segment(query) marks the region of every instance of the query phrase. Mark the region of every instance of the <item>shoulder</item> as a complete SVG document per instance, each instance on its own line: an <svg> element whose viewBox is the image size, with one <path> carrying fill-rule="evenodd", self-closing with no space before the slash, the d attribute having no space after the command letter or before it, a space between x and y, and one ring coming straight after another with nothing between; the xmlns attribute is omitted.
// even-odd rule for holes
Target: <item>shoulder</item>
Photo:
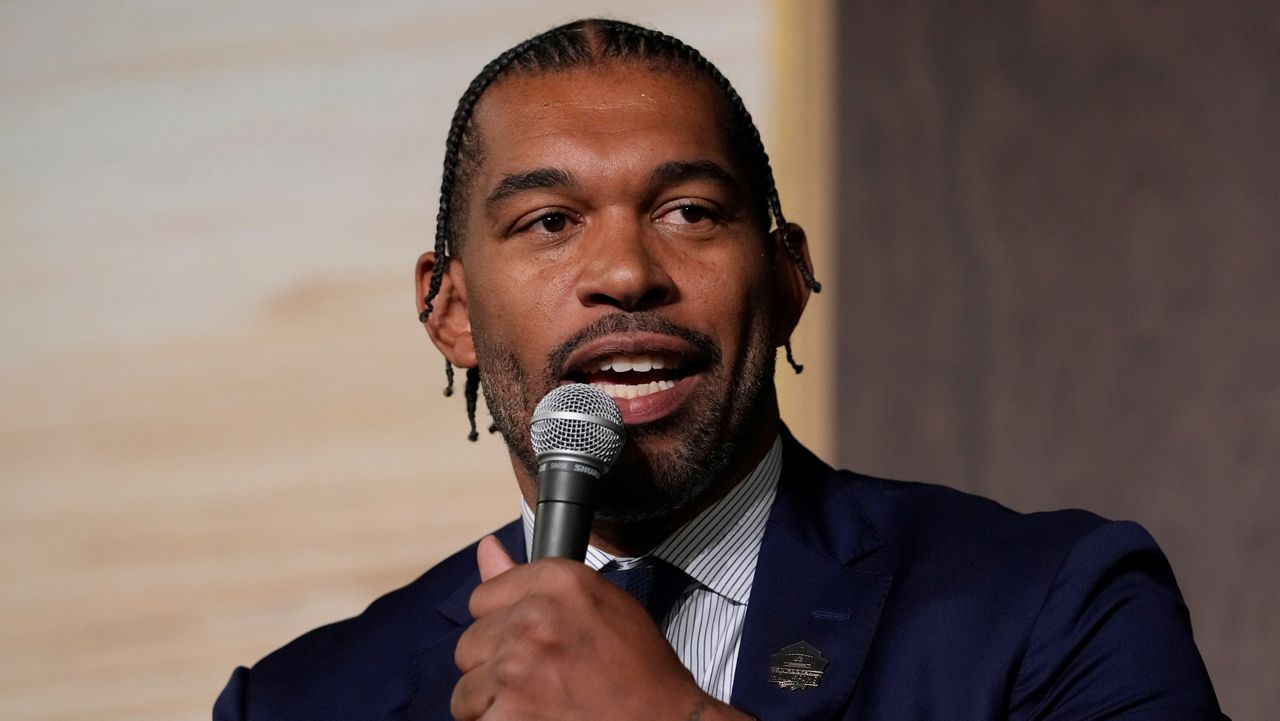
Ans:
<svg viewBox="0 0 1280 721"><path fill-rule="evenodd" d="M1153 543L1139 525L1125 522L1117 524L1088 511L1072 509L1025 513L1012 510L990 499L934 484L886 480L840 470L836 475L855 497L879 532L904 553L920 557L936 554L999 558L1015 561L1044 562L1047 556L1061 558L1078 541L1096 532L1143 544Z"/></svg>
<svg viewBox="0 0 1280 721"><path fill-rule="evenodd" d="M1025 513L1014 511L990 499L934 484L888 480L846 471L831 471L824 481L833 492L846 494L880 539L885 563L893 570L900 591L935 590L947 604L974 603L976 608L1019 614L1028 623L1074 589L1095 588L1100 579L1114 581L1117 570L1146 577L1154 591L1170 594L1181 603L1167 560L1154 539L1141 525L1130 521L1112 521L1086 510L1070 509Z"/></svg>
<svg viewBox="0 0 1280 721"><path fill-rule="evenodd" d="M1155 545L1136 523L1114 523L1095 514L1077 509L1022 514L989 499L936 484L890 480L832 468L795 443L788 447L779 493L788 509L784 513L794 525L813 525L822 529L853 528L865 536L874 536L874 542L899 570L926 569L932 573L963 569L970 574L988 569L994 573L1037 567L1052 572L1078 541L1096 532L1126 544ZM863 540L854 545L872 545Z"/></svg>
<svg viewBox="0 0 1280 721"><path fill-rule="evenodd" d="M989 499L937 485L887 480L801 461L804 472L798 482L810 489L805 505L811 509L823 498L824 525L853 524L876 536L875 548L858 566L893 576L881 621L882 641L876 656L883 670L907 674L926 665L941 678L953 679L957 688L980 688L984 677L1008 680L993 691L1010 717L1093 718L1120 707L1146 711L1154 717L1218 718L1217 702L1192 636L1189 617L1168 562L1154 539L1138 523L1109 520L1080 509L1020 514Z"/></svg>
<svg viewBox="0 0 1280 721"><path fill-rule="evenodd" d="M474 543L437 564L414 581L375 600L358 616L314 629L263 658L250 669L237 669L215 708L215 719L270 719L384 718L372 709L404 702L412 695L422 658L434 645L451 638L458 628L470 590L478 581ZM340 709L360 709L368 715L351 716ZM451 659L451 646L446 655Z"/></svg>
<svg viewBox="0 0 1280 721"><path fill-rule="evenodd" d="M1070 509L1028 513L1016 512L988 499L938 485L890 481L844 472L838 472L884 541L884 550L893 567L899 589L953 610L966 606L975 614L999 612L1005 627L1021 626L1028 636L1050 624L1055 613L1070 614L1082 609L1067 607L1072 604L1103 603L1106 590L1128 586L1130 590L1140 589L1147 599L1158 599L1175 613L1185 615L1182 600L1167 559L1153 537L1137 522L1110 520L1084 510Z"/></svg>

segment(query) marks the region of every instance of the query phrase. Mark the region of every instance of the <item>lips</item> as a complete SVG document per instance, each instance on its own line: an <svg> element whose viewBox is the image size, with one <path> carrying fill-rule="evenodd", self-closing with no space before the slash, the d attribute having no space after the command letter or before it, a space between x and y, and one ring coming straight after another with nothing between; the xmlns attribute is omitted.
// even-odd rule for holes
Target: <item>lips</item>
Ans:
<svg viewBox="0 0 1280 721"><path fill-rule="evenodd" d="M607 394L616 399L634 399L674 388L675 382L685 375L679 361L667 357L660 354L644 353L634 355L622 354L607 356L595 363L597 369L585 371L582 375L583 381L596 385Z"/></svg>
<svg viewBox="0 0 1280 721"><path fill-rule="evenodd" d="M707 365L706 353L682 339L659 335L632 336L602 338L576 349L567 360L563 382L580 382L594 384L617 402L626 424L635 425L656 421L676 411L697 383Z"/></svg>

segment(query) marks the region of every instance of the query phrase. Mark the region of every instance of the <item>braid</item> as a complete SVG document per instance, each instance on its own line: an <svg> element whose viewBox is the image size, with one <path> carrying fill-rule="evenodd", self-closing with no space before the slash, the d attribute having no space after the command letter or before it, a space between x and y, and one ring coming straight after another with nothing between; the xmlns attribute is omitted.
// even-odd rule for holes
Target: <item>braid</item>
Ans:
<svg viewBox="0 0 1280 721"><path fill-rule="evenodd" d="M748 134L748 152L754 154L757 160L757 171L762 177L758 180L764 188L767 210L771 215L782 245L799 271L806 285L815 293L820 292L822 287L798 248L790 239L790 229L783 213L769 157L755 123L737 91L719 69L697 50L677 39L655 30L637 27L635 32L659 47L664 45L669 46L681 55L683 60L713 80L721 90L730 105L734 131ZM789 339L784 344L786 361L798 375L804 367L795 360L791 343Z"/></svg>
<svg viewBox="0 0 1280 721"><path fill-rule="evenodd" d="M734 123L733 132L747 134L748 152L756 156L756 171L761 175L760 184L764 189L767 212L771 214L774 225L779 233L782 244L799 270L807 286L815 293L821 291L821 287L798 249L791 240L788 225L783 213L769 158L758 130L750 114L737 91L719 69L697 50L678 39L655 30L636 27L635 32L659 47L666 45L676 52L686 63L703 73L715 82L729 102ZM788 359L799 373L800 367L789 357Z"/></svg>
<svg viewBox="0 0 1280 721"><path fill-rule="evenodd" d="M458 178L459 166L468 159L461 157L466 143L466 135L475 106L482 94L510 63L539 39L535 37L525 41L501 54L487 65L471 83L460 99L454 114L446 141L440 196L437 215L434 247L436 261L433 266L423 310L419 315L419 322L425 323L434 309L434 301L438 295L444 274L457 244L449 242L451 227L455 226L454 205L456 185L465 185L465 178ZM464 393L470 430L468 439L474 442L478 437L475 418L480 380L478 370L472 368L467 370ZM445 365L447 383L444 392L445 397L452 396L454 388L454 368L447 359Z"/></svg>
<svg viewBox="0 0 1280 721"><path fill-rule="evenodd" d="M665 33L613 20L589 19L562 25L515 45L487 64L473 80L459 100L447 135L434 244L436 257L419 321L425 324L432 311L451 258L460 251L465 239L462 232L466 183L482 152L480 139L469 134L476 104L492 84L506 72L541 73L592 65L606 59L646 62L661 70L687 66L714 81L728 103L729 139L735 160L742 163L752 191L761 201L762 218L772 220L782 245L798 269L807 287L816 293L822 288L792 238L782 208L771 165L760 134L741 98L726 77L696 49ZM468 438L473 441L478 437L475 415L480 387L480 375L477 368L468 368L464 388L470 432ZM446 361L446 397L454 391L454 368ZM785 344L786 358L797 374L804 368L795 361L789 339Z"/></svg>
<svg viewBox="0 0 1280 721"><path fill-rule="evenodd" d="M466 161L461 152L466 144L466 135L475 106L482 94L515 57L523 52L539 38L532 38L508 50L489 63L471 83L460 99L452 120L446 142L440 195L436 223L434 250L436 254L436 262L433 267L427 295L424 299L424 309L419 316L420 322L425 322L434 309L434 300L438 294L443 276L447 269L452 251L456 251L449 241L451 227L455 225L454 210L455 196L462 197L454 190L459 181L458 174L459 166Z"/></svg>
<svg viewBox="0 0 1280 721"><path fill-rule="evenodd" d="M478 435L475 416L478 399L478 392L480 384L480 375L477 367L467 368L464 393L470 429L467 439L473 442L478 439Z"/></svg>

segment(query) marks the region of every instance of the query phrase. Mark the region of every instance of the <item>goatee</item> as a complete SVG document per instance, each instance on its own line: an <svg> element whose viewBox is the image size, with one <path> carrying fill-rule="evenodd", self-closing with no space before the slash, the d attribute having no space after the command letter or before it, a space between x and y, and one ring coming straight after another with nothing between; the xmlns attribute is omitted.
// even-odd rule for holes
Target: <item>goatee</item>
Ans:
<svg viewBox="0 0 1280 721"><path fill-rule="evenodd" d="M696 348L705 360L698 388L676 413L653 423L628 427L628 443L602 483L596 518L612 524L627 524L665 517L705 496L720 484L748 434L745 424L764 407L767 385L774 371L774 351L767 328L755 328L740 368L726 369L720 347L707 335L677 325L654 312L618 313L601 317L549 352L543 376L533 380L520 364L513 350L492 341L477 328L473 329L485 401L510 451L532 478L536 478L537 464L527 427L534 407L543 395L558 386L565 375L565 361L576 348L597 338L620 333L651 333L677 337Z"/></svg>

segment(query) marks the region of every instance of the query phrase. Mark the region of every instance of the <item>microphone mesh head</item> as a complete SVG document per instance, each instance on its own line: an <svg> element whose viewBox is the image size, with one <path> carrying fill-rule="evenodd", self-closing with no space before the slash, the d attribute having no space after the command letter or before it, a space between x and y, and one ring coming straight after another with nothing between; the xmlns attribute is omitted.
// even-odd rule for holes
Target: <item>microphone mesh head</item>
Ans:
<svg viewBox="0 0 1280 721"><path fill-rule="evenodd" d="M551 451L564 451L585 455L598 461L602 472L607 471L618 456L625 441L625 432L621 414L615 402L604 392L590 384L576 383L558 387L544 396L535 409L531 424L532 447L538 456Z"/></svg>

